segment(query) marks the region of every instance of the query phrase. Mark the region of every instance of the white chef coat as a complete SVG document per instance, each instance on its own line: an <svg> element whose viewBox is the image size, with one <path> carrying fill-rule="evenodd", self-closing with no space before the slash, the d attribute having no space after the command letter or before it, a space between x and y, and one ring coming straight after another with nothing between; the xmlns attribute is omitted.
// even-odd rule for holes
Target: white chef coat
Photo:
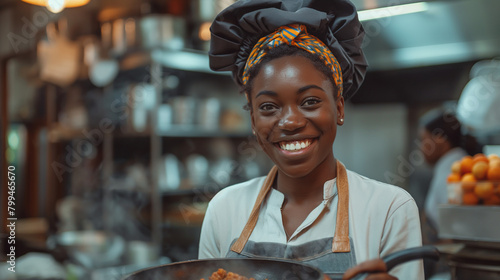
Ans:
<svg viewBox="0 0 500 280"><path fill-rule="evenodd" d="M433 170L433 175L426 198L424 206L425 213L432 226L437 229L439 222L438 217L439 219L438 207L440 204L444 204L448 202L447 187L447 178L451 172L451 167L454 162L463 158L467 153L461 147L457 147L450 150L437 161Z"/></svg>

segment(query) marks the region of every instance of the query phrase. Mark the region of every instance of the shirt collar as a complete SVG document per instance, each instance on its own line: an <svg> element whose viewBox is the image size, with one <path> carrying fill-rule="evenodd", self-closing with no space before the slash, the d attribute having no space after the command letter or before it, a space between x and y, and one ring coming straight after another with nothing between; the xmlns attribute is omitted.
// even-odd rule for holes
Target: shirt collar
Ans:
<svg viewBox="0 0 500 280"><path fill-rule="evenodd" d="M329 180L324 183L323 192L323 204L324 204L328 207L330 206L333 196L334 198L337 194L337 188L336 179L338 178L334 178L330 180ZM272 187L271 192L271 196L269 200L271 205L281 208L282 204L284 200L284 195L279 191Z"/></svg>
<svg viewBox="0 0 500 280"><path fill-rule="evenodd" d="M337 195L337 189L336 178L329 180L324 183L323 198L323 202L329 206L331 199L332 198Z"/></svg>

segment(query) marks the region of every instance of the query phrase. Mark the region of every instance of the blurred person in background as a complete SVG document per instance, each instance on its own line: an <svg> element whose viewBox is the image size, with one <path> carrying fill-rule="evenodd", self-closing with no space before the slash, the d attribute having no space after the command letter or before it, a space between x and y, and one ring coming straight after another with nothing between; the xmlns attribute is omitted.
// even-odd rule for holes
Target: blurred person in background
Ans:
<svg viewBox="0 0 500 280"><path fill-rule="evenodd" d="M438 205L447 203L447 178L450 173L451 167L454 162L460 160L467 155L472 155L482 152L482 147L474 137L468 134L463 134L462 129L462 125L453 112L443 109L435 109L425 114L421 119L420 129L419 133L425 159L428 164L433 167L433 176L425 202L424 210L427 220L433 228L437 228L439 223L438 216Z"/></svg>
<svg viewBox="0 0 500 280"><path fill-rule="evenodd" d="M428 112L420 119L419 137L422 144L423 154L426 161L433 169L433 174L425 201L422 221L423 241L424 244L435 244L445 242L445 240L439 240L437 232L439 224L439 213L438 209L439 205L448 203L447 186L447 178L451 171L451 167L454 162L459 161L466 155L473 155L482 151L482 147L474 137L468 134L463 133L463 126L457 118L454 112L448 109L437 108ZM437 265L433 262L424 262L426 277L437 272L442 272L447 267Z"/></svg>

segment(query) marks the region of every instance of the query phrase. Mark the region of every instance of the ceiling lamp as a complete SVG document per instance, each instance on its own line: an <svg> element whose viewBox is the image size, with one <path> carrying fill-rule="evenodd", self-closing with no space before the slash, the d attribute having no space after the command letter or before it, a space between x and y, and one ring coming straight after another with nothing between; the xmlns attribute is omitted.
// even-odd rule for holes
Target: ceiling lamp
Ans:
<svg viewBox="0 0 500 280"><path fill-rule="evenodd" d="M48 7L46 8L53 13L57 13L61 12L64 8L71 8L83 6L89 3L91 1L89 0L21 0L24 2L35 5Z"/></svg>

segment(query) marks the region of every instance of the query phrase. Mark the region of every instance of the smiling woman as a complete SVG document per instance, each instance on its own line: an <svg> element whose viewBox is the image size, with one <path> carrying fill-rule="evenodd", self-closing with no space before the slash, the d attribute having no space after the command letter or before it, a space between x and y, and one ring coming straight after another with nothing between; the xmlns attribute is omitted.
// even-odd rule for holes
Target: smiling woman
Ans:
<svg viewBox="0 0 500 280"><path fill-rule="evenodd" d="M253 0L237 2L219 14L211 26L212 37L210 60L212 70L233 71L233 77L247 98L253 131L259 144L275 165L266 177L257 178L227 188L219 192L210 203L204 220L200 241L199 258L242 258L263 257L277 259L291 259L315 266L334 279L348 279L363 271L376 272L377 279L424 279L421 261L402 265L388 273L380 258L396 251L421 245L420 226L417 207L410 195L398 187L374 181L346 169L334 155L333 146L337 133L337 127L344 124L344 102L356 92L364 77L366 66L361 47L364 32L359 22L353 5L347 0L286 1Z"/></svg>

